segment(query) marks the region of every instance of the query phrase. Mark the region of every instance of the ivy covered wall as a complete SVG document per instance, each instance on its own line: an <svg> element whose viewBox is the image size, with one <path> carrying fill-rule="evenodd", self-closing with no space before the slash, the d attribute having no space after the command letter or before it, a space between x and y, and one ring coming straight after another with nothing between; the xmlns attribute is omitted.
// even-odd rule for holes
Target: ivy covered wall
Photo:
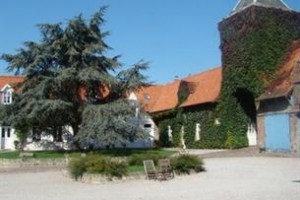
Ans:
<svg viewBox="0 0 300 200"><path fill-rule="evenodd" d="M246 138L247 124L250 122L255 123L255 111L254 100L262 93L265 88L276 76L276 71L282 64L286 51L293 42L300 39L300 13L292 11L285 11L278 9L252 6L220 22L219 27L221 38L221 43L220 48L222 52L223 79L221 95L217 110L221 119L221 130L220 134L226 135L229 131L239 138Z"/></svg>
<svg viewBox="0 0 300 200"><path fill-rule="evenodd" d="M185 144L187 148L219 148L224 147L226 138L223 134L219 134L220 130L220 125L215 124L216 116L215 112L216 104L210 103L194 107L186 108L178 108L169 113L169 115L156 115L155 120L159 124L161 146L168 147L180 147L181 143L180 139L182 126L184 126L184 136ZM195 142L196 124L200 124L201 129L200 134L201 140ZM170 126L172 130L173 139L174 140L170 141L168 135L168 126Z"/></svg>
<svg viewBox="0 0 300 200"><path fill-rule="evenodd" d="M160 141L162 146L180 146L180 137L181 127L185 125L185 141L187 148L240 148L248 145L247 135L246 137L247 128L249 123L256 123L256 115L255 100L264 90L269 83L276 78L276 71L284 61L284 57L294 40L300 40L300 13L271 8L252 6L223 20L219 25L220 37L221 41L220 48L222 52L223 79L221 95L217 104L201 105L187 109L178 108L164 114L156 115L155 120L159 126L160 132ZM195 128L197 123L201 123L201 141L194 142L195 132ZM172 126L173 142L168 141L168 126ZM220 125L215 125L215 119L220 119ZM186 98L186 93L185 93L178 97Z"/></svg>

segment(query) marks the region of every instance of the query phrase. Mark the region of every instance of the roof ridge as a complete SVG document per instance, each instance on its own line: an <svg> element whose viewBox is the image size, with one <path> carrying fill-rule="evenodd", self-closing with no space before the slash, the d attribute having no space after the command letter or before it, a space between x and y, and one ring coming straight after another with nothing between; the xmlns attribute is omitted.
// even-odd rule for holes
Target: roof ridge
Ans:
<svg viewBox="0 0 300 200"><path fill-rule="evenodd" d="M282 0L239 0L235 7L234 8L231 13L234 14L239 12L249 7L254 6L267 7L280 9L287 10L293 10Z"/></svg>
<svg viewBox="0 0 300 200"><path fill-rule="evenodd" d="M215 67L211 69L205 70L207 71L198 72L194 74L192 74L182 79L183 80L187 79L188 78L203 74L204 74L217 70L222 69L222 66L218 66L220 67Z"/></svg>
<svg viewBox="0 0 300 200"><path fill-rule="evenodd" d="M15 77L19 78L20 77L24 77L25 79L25 76L21 75L1 75L0 73L0 77Z"/></svg>

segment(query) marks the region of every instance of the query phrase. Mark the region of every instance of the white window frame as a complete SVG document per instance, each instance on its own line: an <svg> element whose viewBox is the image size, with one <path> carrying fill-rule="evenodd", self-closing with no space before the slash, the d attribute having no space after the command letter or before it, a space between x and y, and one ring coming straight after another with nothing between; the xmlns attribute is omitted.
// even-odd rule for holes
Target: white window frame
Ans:
<svg viewBox="0 0 300 200"><path fill-rule="evenodd" d="M2 100L3 104L11 104L12 102L12 92L10 91L4 91L2 97L3 97Z"/></svg>
<svg viewBox="0 0 300 200"><path fill-rule="evenodd" d="M7 105L12 103L12 99L13 89L8 85L6 85L1 91L2 95L1 93L1 100L2 104Z"/></svg>

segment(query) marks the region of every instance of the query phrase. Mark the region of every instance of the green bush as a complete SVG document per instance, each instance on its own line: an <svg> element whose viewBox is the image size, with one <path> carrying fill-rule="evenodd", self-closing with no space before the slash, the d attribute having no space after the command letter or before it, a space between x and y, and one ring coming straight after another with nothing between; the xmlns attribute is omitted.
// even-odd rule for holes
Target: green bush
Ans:
<svg viewBox="0 0 300 200"><path fill-rule="evenodd" d="M159 159L161 159L165 157L165 156L153 153L144 154L140 154L136 153L138 154L133 154L129 157L128 161L130 166L137 165L143 165L143 161L146 160L153 160L155 164L157 164Z"/></svg>
<svg viewBox="0 0 300 200"><path fill-rule="evenodd" d="M86 171L88 173L95 174L100 173L98 174L104 173L106 165L105 160L105 159L98 155L93 154L89 154L85 159Z"/></svg>
<svg viewBox="0 0 300 200"><path fill-rule="evenodd" d="M234 149L235 145L235 137L233 133L232 132L228 132L227 135L227 139L225 143L225 147L229 149Z"/></svg>
<svg viewBox="0 0 300 200"><path fill-rule="evenodd" d="M14 146L16 150L17 150L21 149L19 148L20 146L20 142L17 140L14 141Z"/></svg>
<svg viewBox="0 0 300 200"><path fill-rule="evenodd" d="M101 174L108 175L106 176L112 177L116 177L120 178L123 176L127 175L128 171L128 165L126 160L121 158L104 158L98 155L94 154L89 154L88 156L79 158L77 159L72 159L68 166L71 176L76 180L77 180L82 177L84 173Z"/></svg>
<svg viewBox="0 0 300 200"><path fill-rule="evenodd" d="M236 149L246 147L248 146L248 140L246 136L240 136L236 135L229 131L227 134L227 139L225 143L225 147L229 149Z"/></svg>
<svg viewBox="0 0 300 200"><path fill-rule="evenodd" d="M127 175L128 171L128 165L126 161L126 160L119 158L111 158L106 160L105 169L105 174L110 177L116 177L121 178L123 176Z"/></svg>
<svg viewBox="0 0 300 200"><path fill-rule="evenodd" d="M78 180L78 178L81 178L86 171L85 159L84 158L80 158L78 159L72 159L69 164L68 166L70 174L71 174L72 178L75 178L73 179Z"/></svg>
<svg viewBox="0 0 300 200"><path fill-rule="evenodd" d="M192 155L184 154L173 158L171 163L173 168L177 174L190 174L191 171L194 171L198 173L198 172L205 171L204 167L203 166L203 160L199 157L195 155Z"/></svg>

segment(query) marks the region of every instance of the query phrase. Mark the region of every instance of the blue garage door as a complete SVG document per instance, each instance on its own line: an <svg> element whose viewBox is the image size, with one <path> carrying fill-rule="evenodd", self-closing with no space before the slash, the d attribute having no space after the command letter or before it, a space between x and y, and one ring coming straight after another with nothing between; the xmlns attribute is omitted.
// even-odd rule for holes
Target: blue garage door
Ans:
<svg viewBox="0 0 300 200"><path fill-rule="evenodd" d="M267 150L276 151L289 151L291 150L289 120L289 115L285 114L280 114L282 115L274 115L266 116L265 120L266 138L266 148Z"/></svg>

